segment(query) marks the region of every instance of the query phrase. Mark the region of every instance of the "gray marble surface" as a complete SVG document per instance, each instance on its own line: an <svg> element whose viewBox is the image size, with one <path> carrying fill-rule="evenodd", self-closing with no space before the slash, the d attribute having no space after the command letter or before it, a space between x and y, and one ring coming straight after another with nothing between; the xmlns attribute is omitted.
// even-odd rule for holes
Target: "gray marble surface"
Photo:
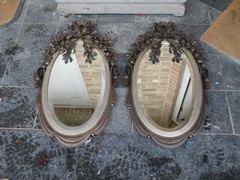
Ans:
<svg viewBox="0 0 240 180"><path fill-rule="evenodd" d="M221 11L219 12L223 12L229 5L233 0L198 0L201 2L215 9L216 10Z"/></svg>
<svg viewBox="0 0 240 180"><path fill-rule="evenodd" d="M176 16L183 16L185 11L185 8L184 3L188 0L55 0L58 4L57 3L57 8L58 12L62 15L77 14L173 14Z"/></svg>
<svg viewBox="0 0 240 180"><path fill-rule="evenodd" d="M211 89L207 91L209 99L209 107L206 112L206 122L200 134L187 140L185 144L176 149L165 149L156 145L151 139L142 137L135 130L129 110L125 107L125 96L128 90L123 84L123 77L119 79L120 84L116 91L119 102L112 108L108 123L103 133L90 139L82 146L72 149L65 148L54 139L46 136L41 130L35 106L35 100L37 91L34 87L33 75L40 63L42 52L51 37L57 32L66 28L68 23L74 20L86 21L90 20L98 23L99 31L114 39L117 55L122 77L125 57L130 44L134 42L137 36L150 29L151 23L162 21L172 21L176 23L177 27L182 29L199 39L205 31L217 18L221 13L217 8L225 8L224 3L219 3L212 8L210 4L206 5L203 0L188 0L186 6L186 15L182 17L175 17L171 15L74 15L66 17L61 16L57 13L55 0L26 0L21 16L15 23L0 31L0 128L0 178L6 178L19 180L24 179L77 179L81 180L110 179L130 179L173 180L177 179L182 180L213 180L236 180L240 179L240 115L239 111L240 105L240 64L234 59L200 41L205 50L208 61L207 65L210 75ZM15 44L19 46L16 51L9 55L4 54L6 50L10 48Z"/></svg>

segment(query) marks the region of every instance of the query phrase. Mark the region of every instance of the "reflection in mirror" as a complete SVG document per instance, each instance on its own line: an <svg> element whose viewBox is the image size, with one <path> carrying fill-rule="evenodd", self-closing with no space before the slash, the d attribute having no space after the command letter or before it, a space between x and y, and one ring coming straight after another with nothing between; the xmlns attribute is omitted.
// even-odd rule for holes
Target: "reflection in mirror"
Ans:
<svg viewBox="0 0 240 180"><path fill-rule="evenodd" d="M101 95L104 91L104 66L102 57L97 50L94 50L95 59L90 62L86 61L84 55L84 44L82 40L78 40L76 46L76 48L72 50L71 58L71 62L69 61L66 63L62 54L59 54L52 68L51 75L49 80L48 91L48 102L51 115L60 121L64 124L68 126L78 126L83 124L90 119L95 110L98 106L98 102Z"/></svg>
<svg viewBox="0 0 240 180"><path fill-rule="evenodd" d="M42 129L48 136L55 137L59 142L68 147L77 147L83 143L91 136L100 134L107 123L111 107L116 103L114 88L118 85L118 76L119 72L117 64L116 54L113 48L113 41L104 35L99 34L97 29L95 23L88 21L86 22L74 21L69 24L68 28L58 33L50 40L41 60L41 65L36 72L35 77L35 87L39 88L39 92L36 101L39 112L38 113Z"/></svg>
<svg viewBox="0 0 240 180"><path fill-rule="evenodd" d="M182 60L178 63L172 61L173 55L169 53L169 45L167 45L166 42L162 42L161 53L159 57L160 62L154 64L149 60L149 56L150 50L145 53L140 63L137 76L137 89L139 101L142 110L144 114L151 122L155 123L161 127L170 130L175 130L180 129L183 125L187 123L191 115L193 108L193 102L195 98L193 90L194 84L194 80L193 69L190 62L185 54L181 55Z"/></svg>
<svg viewBox="0 0 240 180"><path fill-rule="evenodd" d="M128 99L126 103L131 110L133 119L137 129L140 134L146 137L151 137L154 141L160 145L169 148L179 147L188 138L198 134L204 123L204 111L208 103L207 96L205 90L209 88L208 71L206 67L204 54L202 48L198 46L198 42L190 35L181 30L176 30L174 22L161 22L152 24L152 30L138 36L136 42L132 44L131 48L127 54L128 57L125 69L125 84L131 86L128 95Z"/></svg>

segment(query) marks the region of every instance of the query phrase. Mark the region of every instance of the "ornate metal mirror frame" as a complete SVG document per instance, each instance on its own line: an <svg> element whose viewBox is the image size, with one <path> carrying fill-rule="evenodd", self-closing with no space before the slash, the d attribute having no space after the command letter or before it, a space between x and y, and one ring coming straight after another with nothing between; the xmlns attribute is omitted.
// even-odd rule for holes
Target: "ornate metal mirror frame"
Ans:
<svg viewBox="0 0 240 180"><path fill-rule="evenodd" d="M192 36L186 34L181 30L175 30L175 24L172 22L160 22L158 23L154 23L151 31L139 36L136 41L131 47L127 55L128 57L127 64L125 68L125 84L130 86L126 102L131 110L133 119L136 127L140 134L147 137L150 137L160 145L164 147L171 148L177 147L183 143L187 138L197 134L203 125L204 121L204 109L207 108L207 96L205 90L209 88L208 72L206 68L203 50L197 46L197 41L192 38ZM141 61L145 53L149 50L149 60L154 64L162 60L159 59L160 49L163 43L168 41L169 47L169 51L173 56L172 61L176 63L181 62L181 55L185 54L192 66L196 83L196 87L194 87L196 100L194 102L194 110L191 115L188 122L184 126L179 129L171 131L165 128L163 128L152 122L146 117L141 109L137 93L138 93L137 84L137 72Z"/></svg>
<svg viewBox="0 0 240 180"><path fill-rule="evenodd" d="M111 40L104 36L99 34L92 22L77 22L75 21L70 24L68 28L54 36L45 51L42 61L41 67L37 71L35 77L35 86L39 88L39 93L37 99L37 104L39 111L39 116L42 128L47 135L54 137L63 144L69 147L75 147L79 145L92 135L97 135L103 129L107 122L107 120L111 106L115 103L115 97L114 88L118 83L118 76L119 72L118 67L116 64L115 52L112 48L113 44ZM73 52L78 40L80 40L84 43L83 47L84 47L85 62L90 64L94 58L95 55L93 49L99 50L98 51L105 62L104 63L105 78L104 85L105 91L100 98L101 100L100 109L95 111L89 120L82 125L74 127L68 126L55 119L51 115L49 110L47 93L49 80L53 65L57 58L56 58L59 54L63 55L62 60L69 64L72 61L71 54Z"/></svg>

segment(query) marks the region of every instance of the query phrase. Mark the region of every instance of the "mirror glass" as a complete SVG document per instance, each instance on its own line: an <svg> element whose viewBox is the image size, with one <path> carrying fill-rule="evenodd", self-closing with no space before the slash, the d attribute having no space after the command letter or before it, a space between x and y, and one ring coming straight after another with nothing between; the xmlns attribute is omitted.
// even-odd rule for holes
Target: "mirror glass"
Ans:
<svg viewBox="0 0 240 180"><path fill-rule="evenodd" d="M73 47L69 54L59 54L53 64L50 76L48 88L48 103L51 115L55 119L57 119L64 124L68 126L78 126L83 124L91 118L96 108L98 108L99 100L101 95L104 91L104 68L103 59L101 55L98 50L94 49L94 60L90 61L84 54L85 50L83 41L79 40ZM69 55L66 62L66 55Z"/></svg>
<svg viewBox="0 0 240 180"><path fill-rule="evenodd" d="M194 96L194 90L193 92L194 82L193 69L189 60L185 54L181 55L182 60L178 63L172 61L173 55L169 53L169 45L166 43L161 46L161 53L159 57L160 62L154 64L149 60L149 56L150 50L146 52L141 60L138 70L137 79L137 95L142 111L147 119L153 124L170 131L179 129L185 125L188 121L191 115L193 110Z"/></svg>

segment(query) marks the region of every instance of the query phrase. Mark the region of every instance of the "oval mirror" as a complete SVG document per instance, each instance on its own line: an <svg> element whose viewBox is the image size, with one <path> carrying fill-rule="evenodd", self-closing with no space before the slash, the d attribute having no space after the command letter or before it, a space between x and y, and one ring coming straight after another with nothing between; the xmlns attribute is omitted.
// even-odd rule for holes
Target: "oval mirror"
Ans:
<svg viewBox="0 0 240 180"><path fill-rule="evenodd" d="M207 69L206 69L203 56L200 49L196 47L196 42L192 37L187 35L182 31L175 31L175 25L171 22L160 22L153 25L152 32L148 32L138 37L137 41L130 50L128 63L125 69L126 72L125 77L129 80L131 77L131 88L130 88L127 102L132 111L134 121L137 129L142 135L151 137L160 145L171 148L181 145L187 137L191 137L198 133L204 122L204 110L207 104L207 97L204 89L209 88Z"/></svg>
<svg viewBox="0 0 240 180"><path fill-rule="evenodd" d="M48 135L55 137L63 144L69 147L76 147L85 141L89 136L98 134L103 128L107 121L108 114L111 106L115 103L113 86L117 85L118 68L115 63L114 51L111 47L112 43L109 39L99 34L94 28L93 23L89 22L84 23L78 22L72 22L69 29L65 30L57 35L51 40L44 56L42 65L36 73L36 86L40 88L39 95L37 101L39 109L39 115L42 128Z"/></svg>

